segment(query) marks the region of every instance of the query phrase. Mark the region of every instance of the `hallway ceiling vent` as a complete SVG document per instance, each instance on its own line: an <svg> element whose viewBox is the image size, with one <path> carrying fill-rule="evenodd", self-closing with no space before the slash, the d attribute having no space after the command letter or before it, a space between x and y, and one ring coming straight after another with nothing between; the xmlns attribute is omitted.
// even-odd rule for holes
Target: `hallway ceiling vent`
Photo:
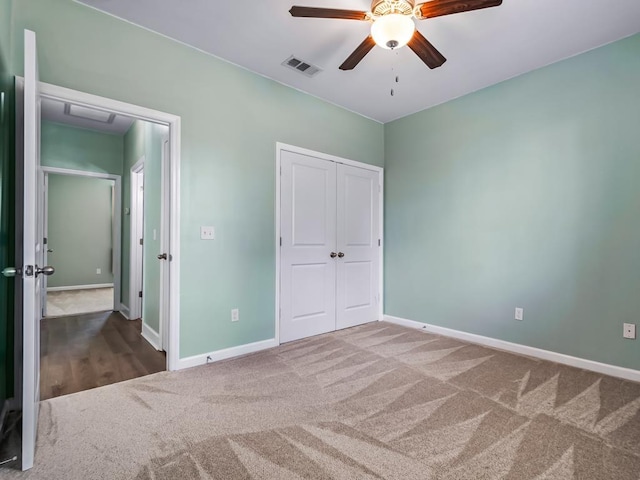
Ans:
<svg viewBox="0 0 640 480"><path fill-rule="evenodd" d="M282 61L282 65L305 75L309 77L313 77L322 71L321 68L308 62L299 59L293 56L291 56L283 62Z"/></svg>
<svg viewBox="0 0 640 480"><path fill-rule="evenodd" d="M116 117L115 113L108 112L88 107L65 103L64 112L66 115L107 124L112 124Z"/></svg>

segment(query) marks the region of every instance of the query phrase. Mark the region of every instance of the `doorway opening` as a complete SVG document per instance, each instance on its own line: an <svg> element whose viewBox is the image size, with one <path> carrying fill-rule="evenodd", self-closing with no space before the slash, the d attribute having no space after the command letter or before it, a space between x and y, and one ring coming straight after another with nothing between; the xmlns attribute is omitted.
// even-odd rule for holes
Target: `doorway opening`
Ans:
<svg viewBox="0 0 640 480"><path fill-rule="evenodd" d="M42 176L44 265L52 265L56 272L43 278L42 297L40 398L45 399L72 393L165 370L167 342L163 342L164 322L167 318L164 302L167 287L163 282L163 254L168 245L167 223L162 221L162 198L164 194L164 164L170 161L164 150L169 135L169 126L67 101L42 96L41 148L40 156Z"/></svg>
<svg viewBox="0 0 640 480"><path fill-rule="evenodd" d="M42 170L44 174L44 263L55 265L55 275L43 277L42 301L43 317L57 317L118 310L120 294L121 248L121 175L114 175L44 166Z"/></svg>

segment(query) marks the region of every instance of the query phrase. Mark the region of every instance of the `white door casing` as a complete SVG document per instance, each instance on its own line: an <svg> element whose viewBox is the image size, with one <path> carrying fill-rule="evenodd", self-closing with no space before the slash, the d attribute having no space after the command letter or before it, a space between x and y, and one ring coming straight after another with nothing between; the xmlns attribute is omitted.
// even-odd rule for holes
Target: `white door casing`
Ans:
<svg viewBox="0 0 640 480"><path fill-rule="evenodd" d="M169 290L165 295L169 313L167 332L168 336L167 365L167 370L176 370L190 366L189 362L180 358L180 209L180 182L181 146L181 120L179 116L116 100L62 87L40 82L40 94L45 98L104 110L142 120L169 126L169 141L168 189L162 194L166 196L166 210L161 213L166 218L170 229L167 255L171 259L167 265Z"/></svg>
<svg viewBox="0 0 640 480"><path fill-rule="evenodd" d="M36 51L36 37L34 32L25 30L24 36L24 190L23 263L22 267L23 291L23 353L22 470L31 469L34 461L40 394L39 390L40 360L40 332L39 323L41 319L42 275L37 275L37 268L43 266L44 255L42 242L43 238L42 228L43 224L39 216L43 216L42 189L38 188L42 175L40 168L40 101L37 56Z"/></svg>
<svg viewBox="0 0 640 480"><path fill-rule="evenodd" d="M280 340L284 342L335 330L336 261L330 255L336 252L336 163L284 150L281 157L282 174L281 181L281 236L282 240L281 255L281 321Z"/></svg>
<svg viewBox="0 0 640 480"><path fill-rule="evenodd" d="M339 253L337 265L337 306L336 329L342 329L377 320L379 296L379 200L380 189L378 172L337 163L337 246Z"/></svg>
<svg viewBox="0 0 640 480"><path fill-rule="evenodd" d="M48 231L49 227L48 222L48 182L49 178L45 171L41 168L43 172L41 185L43 189L42 194L42 216L43 256L43 265L49 265L49 253L50 247L48 238L49 236ZM47 316L47 300L48 276L43 276L41 283L41 304L42 316L43 318Z"/></svg>
<svg viewBox="0 0 640 480"><path fill-rule="evenodd" d="M383 172L382 168L278 143L276 158L277 175L276 186L276 340L280 343L382 319L382 198ZM323 219L325 234L333 230L335 237L312 242L316 245L304 245L294 239L296 229L300 230L299 238L310 235L304 230L320 223L315 218L326 212L317 208L321 203L328 204L335 198L335 211L329 206ZM335 266L335 278L331 295L327 295L326 288L331 288L331 277L320 281L318 275L313 283L307 278L298 282L294 275L296 268L302 273L311 273L314 267L330 265L332 259ZM292 250L299 249L298 255L313 252L312 246L328 255L329 261L318 252L318 257L296 264L291 258ZM326 174L336 189L331 193L320 187ZM302 176L303 168L320 168L327 173ZM299 219L294 218L296 204L301 200L304 207L298 211ZM333 326L330 321L331 302L335 313ZM308 205L315 206L316 212L304 211ZM336 225L332 228L329 223L333 218ZM300 178L296 179L296 162ZM330 256L332 252L338 254L334 259ZM325 268L327 274L331 268Z"/></svg>

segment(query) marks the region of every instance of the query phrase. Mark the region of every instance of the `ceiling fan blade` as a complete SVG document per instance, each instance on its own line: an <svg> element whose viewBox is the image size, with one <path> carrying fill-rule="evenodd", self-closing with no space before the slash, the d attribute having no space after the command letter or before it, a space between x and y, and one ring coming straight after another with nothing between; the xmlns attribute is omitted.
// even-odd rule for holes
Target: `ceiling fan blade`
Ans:
<svg viewBox="0 0 640 480"><path fill-rule="evenodd" d="M289 12L294 17L328 18L337 19L360 20L367 20L367 12L354 10L333 9L298 6L293 6Z"/></svg>
<svg viewBox="0 0 640 480"><path fill-rule="evenodd" d="M372 37L373 36L368 36L356 49L343 63L339 68L345 71L354 69L359 63L371 50L375 46L375 42Z"/></svg>
<svg viewBox="0 0 640 480"><path fill-rule="evenodd" d="M446 58L418 31L416 31L413 37L407 44L413 51L431 70L439 67L446 62Z"/></svg>
<svg viewBox="0 0 640 480"><path fill-rule="evenodd" d="M481 9L498 6L502 4L502 0L434 0L424 3L419 6L421 14L423 18L430 18Z"/></svg>

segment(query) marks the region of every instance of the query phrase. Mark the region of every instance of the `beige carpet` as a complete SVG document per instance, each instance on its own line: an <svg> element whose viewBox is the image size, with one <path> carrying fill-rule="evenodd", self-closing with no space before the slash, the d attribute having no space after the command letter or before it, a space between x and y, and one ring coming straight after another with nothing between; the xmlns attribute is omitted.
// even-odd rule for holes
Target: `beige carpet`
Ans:
<svg viewBox="0 0 640 480"><path fill-rule="evenodd" d="M47 292L47 317L55 317L107 311L113 310L114 302L114 288L97 288L95 289L67 290Z"/></svg>
<svg viewBox="0 0 640 480"><path fill-rule="evenodd" d="M640 384L499 351L381 322L312 338L242 358L177 372L166 372L43 402L35 468L27 474L5 472L2 478L175 480L182 479L321 479L476 480L487 479L534 480L553 479L616 480L640 478Z"/></svg>

